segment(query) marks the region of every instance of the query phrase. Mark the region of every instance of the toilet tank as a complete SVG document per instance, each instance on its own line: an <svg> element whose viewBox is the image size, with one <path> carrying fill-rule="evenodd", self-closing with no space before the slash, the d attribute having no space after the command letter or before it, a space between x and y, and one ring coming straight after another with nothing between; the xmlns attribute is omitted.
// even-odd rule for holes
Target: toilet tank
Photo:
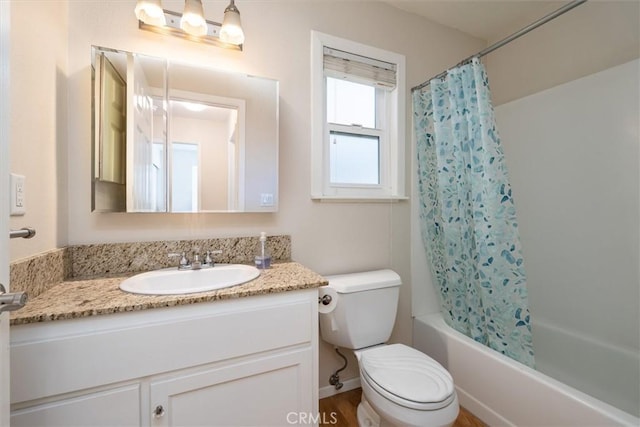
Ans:
<svg viewBox="0 0 640 427"><path fill-rule="evenodd" d="M329 283L329 287L334 289L337 294L337 303L335 308L332 312L320 315L320 332L323 340L336 346L352 349L358 349L384 343L389 339L395 322L401 277L390 269L357 273L345 274L326 277Z"/></svg>

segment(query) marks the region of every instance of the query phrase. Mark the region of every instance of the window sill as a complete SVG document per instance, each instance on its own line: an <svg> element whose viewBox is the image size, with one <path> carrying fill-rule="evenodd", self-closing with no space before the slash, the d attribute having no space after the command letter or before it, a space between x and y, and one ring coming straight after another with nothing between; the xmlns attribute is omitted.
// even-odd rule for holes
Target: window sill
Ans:
<svg viewBox="0 0 640 427"><path fill-rule="evenodd" d="M369 196L342 196L320 195L316 195L312 194L310 198L314 201L332 203L395 203L409 200L409 196L399 196L401 195L375 197Z"/></svg>

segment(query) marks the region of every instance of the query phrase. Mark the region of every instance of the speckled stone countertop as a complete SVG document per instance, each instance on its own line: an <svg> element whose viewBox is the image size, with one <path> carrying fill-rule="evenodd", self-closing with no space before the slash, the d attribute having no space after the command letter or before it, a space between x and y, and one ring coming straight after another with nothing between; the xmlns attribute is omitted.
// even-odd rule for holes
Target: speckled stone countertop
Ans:
<svg viewBox="0 0 640 427"><path fill-rule="evenodd" d="M119 284L130 275L122 274L117 277L97 278L82 280L77 279L64 281L52 287L33 299L22 309L11 313L11 325L15 325L69 319L108 314L213 301L320 287L329 283L322 276L295 262L273 263L270 269L262 271L259 277L245 284L213 291L192 294L161 296L141 295L128 293L119 289Z"/></svg>

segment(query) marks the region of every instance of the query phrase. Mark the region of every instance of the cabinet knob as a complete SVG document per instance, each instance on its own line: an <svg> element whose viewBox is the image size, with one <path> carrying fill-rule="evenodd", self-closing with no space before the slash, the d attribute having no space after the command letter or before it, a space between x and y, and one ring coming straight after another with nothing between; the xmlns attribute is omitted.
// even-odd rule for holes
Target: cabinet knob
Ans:
<svg viewBox="0 0 640 427"><path fill-rule="evenodd" d="M153 411L152 413L154 417L158 418L162 417L165 413L165 411L162 405L158 405Z"/></svg>

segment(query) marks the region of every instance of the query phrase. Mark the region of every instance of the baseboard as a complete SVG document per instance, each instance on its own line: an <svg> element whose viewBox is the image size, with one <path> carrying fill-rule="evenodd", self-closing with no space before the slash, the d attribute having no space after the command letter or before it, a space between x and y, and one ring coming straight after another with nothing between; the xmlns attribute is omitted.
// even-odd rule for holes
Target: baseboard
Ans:
<svg viewBox="0 0 640 427"><path fill-rule="evenodd" d="M361 386L359 377L350 379L343 381L343 386L340 390L336 390L334 386L331 385L319 388L319 397L320 399L332 396L337 394L355 389Z"/></svg>

